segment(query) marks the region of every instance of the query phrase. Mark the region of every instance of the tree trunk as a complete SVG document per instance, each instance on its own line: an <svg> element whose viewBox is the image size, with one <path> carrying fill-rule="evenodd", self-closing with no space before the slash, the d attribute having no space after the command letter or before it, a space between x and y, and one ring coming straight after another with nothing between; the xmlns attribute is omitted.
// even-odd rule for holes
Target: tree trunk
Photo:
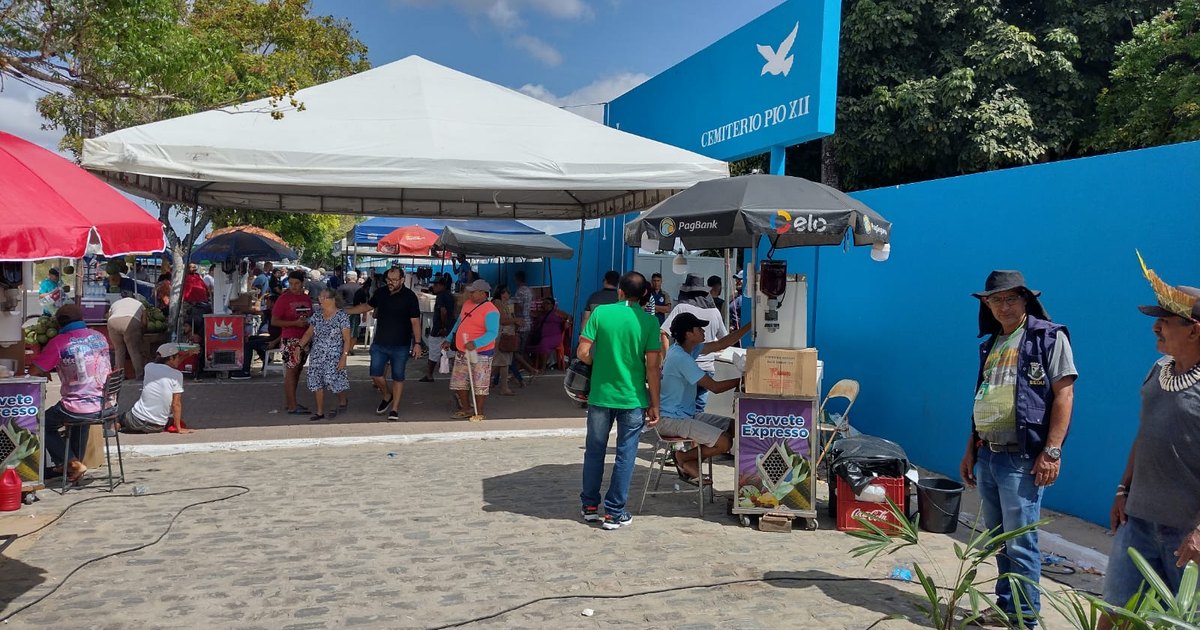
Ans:
<svg viewBox="0 0 1200 630"><path fill-rule="evenodd" d="M172 256L172 266L171 289L168 318L175 340L179 341L180 324L179 317L181 313L183 279L186 271L188 254L198 237L211 221L211 213L206 210L192 210L190 230L182 240L170 222L171 214L175 208L174 204L158 202L159 218L163 226L167 244Z"/></svg>
<svg viewBox="0 0 1200 630"><path fill-rule="evenodd" d="M836 189L840 190L836 150L833 136L827 136L821 140L821 183L828 185Z"/></svg>

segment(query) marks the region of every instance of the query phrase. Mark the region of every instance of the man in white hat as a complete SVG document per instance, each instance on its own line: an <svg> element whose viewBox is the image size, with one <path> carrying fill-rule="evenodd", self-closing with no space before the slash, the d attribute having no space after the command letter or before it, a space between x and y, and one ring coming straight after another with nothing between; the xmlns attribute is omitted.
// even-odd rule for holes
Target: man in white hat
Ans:
<svg viewBox="0 0 1200 630"><path fill-rule="evenodd" d="M178 343L166 343L158 346L156 362L146 365L143 388L138 401L119 420L120 430L127 433L157 433L166 430L169 423L173 426L174 432L189 433L194 431L185 426L182 416L183 375L179 368L187 358Z"/></svg>

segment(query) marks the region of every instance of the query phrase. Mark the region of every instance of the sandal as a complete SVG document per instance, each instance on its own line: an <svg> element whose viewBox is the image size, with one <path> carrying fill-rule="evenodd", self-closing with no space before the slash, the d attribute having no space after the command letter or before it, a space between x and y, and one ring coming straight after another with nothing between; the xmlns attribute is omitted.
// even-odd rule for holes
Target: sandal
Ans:
<svg viewBox="0 0 1200 630"><path fill-rule="evenodd" d="M339 414L338 410L336 407L329 410L326 414L327 418L332 420Z"/></svg>
<svg viewBox="0 0 1200 630"><path fill-rule="evenodd" d="M326 418L325 414L314 414L309 417L309 421L318 421L322 420Z"/></svg>
<svg viewBox="0 0 1200 630"><path fill-rule="evenodd" d="M451 418L459 419L468 418L472 415L470 412L460 410L455 412L451 414Z"/></svg>
<svg viewBox="0 0 1200 630"><path fill-rule="evenodd" d="M696 486L699 482L698 478L688 475L678 463L678 450L672 454L671 459L681 480L691 485ZM712 485L712 479L705 477L703 480L704 485L708 486Z"/></svg>
<svg viewBox="0 0 1200 630"><path fill-rule="evenodd" d="M67 480L72 483L78 481L87 471L89 469L78 460L71 460L67 468Z"/></svg>
<svg viewBox="0 0 1200 630"><path fill-rule="evenodd" d="M288 415L303 415L311 413L311 411L302 405L299 405L294 409L286 411Z"/></svg>

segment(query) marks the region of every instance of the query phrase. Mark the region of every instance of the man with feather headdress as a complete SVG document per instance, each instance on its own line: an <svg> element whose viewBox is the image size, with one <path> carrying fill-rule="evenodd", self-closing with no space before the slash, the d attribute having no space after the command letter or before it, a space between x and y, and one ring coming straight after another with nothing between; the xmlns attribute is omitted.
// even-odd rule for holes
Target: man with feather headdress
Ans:
<svg viewBox="0 0 1200 630"><path fill-rule="evenodd" d="M1120 483L1117 487L1111 513L1111 525L1116 532L1105 581L1104 600L1115 606L1125 606L1140 588L1148 589L1127 550L1136 549L1173 593L1178 592L1185 567L1190 561L1200 562L1200 289L1168 285L1146 266L1139 255L1143 272L1154 290L1158 304L1138 307L1142 313L1155 318L1153 326L1157 350L1165 355L1155 363L1142 383L1139 428ZM1104 616L1101 628L1111 627L1111 620Z"/></svg>

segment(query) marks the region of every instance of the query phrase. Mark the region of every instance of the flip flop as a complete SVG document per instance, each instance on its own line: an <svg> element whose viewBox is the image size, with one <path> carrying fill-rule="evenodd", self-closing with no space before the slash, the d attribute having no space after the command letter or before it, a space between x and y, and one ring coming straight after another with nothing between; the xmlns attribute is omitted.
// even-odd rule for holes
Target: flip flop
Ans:
<svg viewBox="0 0 1200 630"><path fill-rule="evenodd" d="M698 478L688 475L679 465L677 460L678 450L672 454L672 462L674 465L681 480L691 485L695 486L699 483ZM705 477L703 481L705 486L712 486L712 479Z"/></svg>
<svg viewBox="0 0 1200 630"><path fill-rule="evenodd" d="M451 418L460 419L464 418L468 418L472 415L470 412L462 411L457 411L451 414Z"/></svg>
<svg viewBox="0 0 1200 630"><path fill-rule="evenodd" d="M309 421L318 421L322 420L326 418L325 414L314 414L309 417Z"/></svg>
<svg viewBox="0 0 1200 630"><path fill-rule="evenodd" d="M288 415L303 415L312 413L310 410L303 406L298 406L294 409L286 411Z"/></svg>

